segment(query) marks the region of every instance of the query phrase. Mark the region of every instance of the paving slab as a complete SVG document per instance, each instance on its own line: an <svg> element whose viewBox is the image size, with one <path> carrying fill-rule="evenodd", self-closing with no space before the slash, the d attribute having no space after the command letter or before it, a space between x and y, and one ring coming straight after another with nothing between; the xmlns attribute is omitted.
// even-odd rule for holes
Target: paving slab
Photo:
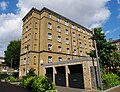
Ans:
<svg viewBox="0 0 120 92"><path fill-rule="evenodd" d="M32 92L30 90L23 88L22 88L18 86L13 85L8 83L2 82L0 82L0 92Z"/></svg>

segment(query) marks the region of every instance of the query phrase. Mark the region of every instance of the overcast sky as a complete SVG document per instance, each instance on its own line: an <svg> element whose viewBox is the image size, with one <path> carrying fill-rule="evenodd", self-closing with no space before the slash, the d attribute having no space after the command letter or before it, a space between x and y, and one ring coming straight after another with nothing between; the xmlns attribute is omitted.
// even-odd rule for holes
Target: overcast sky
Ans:
<svg viewBox="0 0 120 92"><path fill-rule="evenodd" d="M106 35L106 36L111 37L115 39L117 39L119 38L118 34L120 29L120 4L119 0L79 0L0 0L0 56L4 56L4 51L11 40L18 39L22 38L21 37L22 27L22 19L29 11L32 7L34 7L38 9L43 9L41 8L46 7L76 22L88 28L97 27L102 26ZM115 16L114 13L114 12L116 11L117 12ZM113 5L115 8L115 9L114 11L113 9ZM115 18L116 19L112 19L114 15ZM110 24L114 26L115 27L111 27ZM110 35L114 33L116 34L112 35ZM115 3L114 4L114 5L111 4ZM115 20L113 21L111 20ZM115 23L113 22L115 21ZM119 26L118 24L119 22ZM116 31L117 33L115 33Z"/></svg>

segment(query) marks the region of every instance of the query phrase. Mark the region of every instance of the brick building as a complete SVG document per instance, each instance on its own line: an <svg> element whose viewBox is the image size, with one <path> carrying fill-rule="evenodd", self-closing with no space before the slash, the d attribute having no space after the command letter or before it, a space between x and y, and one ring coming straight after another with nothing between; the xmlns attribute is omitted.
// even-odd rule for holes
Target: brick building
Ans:
<svg viewBox="0 0 120 92"><path fill-rule="evenodd" d="M37 75L45 75L51 78L56 84L64 86L67 86L74 85L70 84L70 81L73 81L68 78L73 76L69 74L71 70L71 73L75 71L71 69L75 69L77 74L77 72L78 72L82 74L77 76L82 76L81 79L83 84L82 84L81 88L92 89L92 81L91 76L90 67L93 66L92 60L86 53L95 48L92 47L93 43L91 39L90 39L92 36L92 32L88 29L61 15L53 11L46 8L41 9L43 10L37 10L39 9L32 8L29 12L23 19L23 27L22 34L21 49L20 64L19 75L20 77L26 75L26 71L30 69L30 68L34 68ZM59 77L61 81L63 77L64 78L62 82L61 83L57 80L55 79L59 79ZM59 74L63 74L64 75L59 75ZM80 68L80 71L76 71L79 70ZM58 74L58 75L55 74L59 73Z"/></svg>

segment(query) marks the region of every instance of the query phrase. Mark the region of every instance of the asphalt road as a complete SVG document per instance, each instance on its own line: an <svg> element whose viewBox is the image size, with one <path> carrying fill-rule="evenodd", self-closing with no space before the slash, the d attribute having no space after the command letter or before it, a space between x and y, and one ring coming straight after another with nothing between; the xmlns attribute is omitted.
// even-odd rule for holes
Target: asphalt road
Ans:
<svg viewBox="0 0 120 92"><path fill-rule="evenodd" d="M11 84L7 83L0 82L0 92L32 92L27 89L22 88Z"/></svg>

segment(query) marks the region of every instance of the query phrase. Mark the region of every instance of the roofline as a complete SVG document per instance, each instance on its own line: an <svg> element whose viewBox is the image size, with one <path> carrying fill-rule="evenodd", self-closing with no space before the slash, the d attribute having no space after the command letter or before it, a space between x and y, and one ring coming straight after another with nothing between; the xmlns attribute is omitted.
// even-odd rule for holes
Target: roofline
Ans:
<svg viewBox="0 0 120 92"><path fill-rule="evenodd" d="M90 57L86 57L77 59L69 60L68 60L60 62L58 61L59 62L54 62L46 64L43 64L43 67L56 66L54 65L65 64L70 64L80 62L91 61L95 60L93 61L96 61L96 58L93 58L93 59Z"/></svg>
<svg viewBox="0 0 120 92"><path fill-rule="evenodd" d="M63 16L45 7L44 7L40 10L33 7L27 14L26 16L25 14L25 16L22 20L24 21L26 18L28 16L33 12L35 12L39 14L43 13L44 12L52 13L53 15L57 15L59 17L64 19L72 24L74 24L78 26L79 27L83 27L81 28L88 30L86 31L90 30L88 31L92 33L93 32L89 29L88 29L85 27L71 20L70 19Z"/></svg>
<svg viewBox="0 0 120 92"><path fill-rule="evenodd" d="M0 59L4 59L4 57L0 57Z"/></svg>
<svg viewBox="0 0 120 92"><path fill-rule="evenodd" d="M114 40L110 43L115 43L120 42L120 39L116 39L118 40Z"/></svg>

